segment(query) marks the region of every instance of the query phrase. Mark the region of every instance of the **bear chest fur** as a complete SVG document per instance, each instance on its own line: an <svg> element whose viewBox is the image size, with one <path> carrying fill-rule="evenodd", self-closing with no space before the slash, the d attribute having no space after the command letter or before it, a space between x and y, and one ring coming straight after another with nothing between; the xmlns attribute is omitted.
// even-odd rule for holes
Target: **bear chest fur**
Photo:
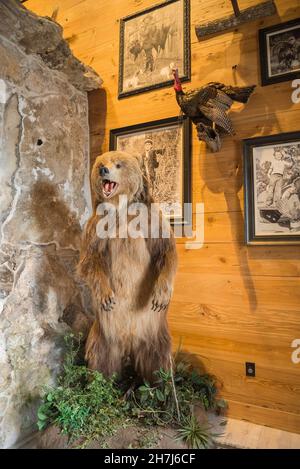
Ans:
<svg viewBox="0 0 300 469"><path fill-rule="evenodd" d="M153 273L151 267L151 258L144 238L140 238L134 239L130 238L120 239L116 238L109 241L109 246L111 265L111 278L113 289L120 300L133 304L138 308L148 303L151 290L153 287Z"/></svg>

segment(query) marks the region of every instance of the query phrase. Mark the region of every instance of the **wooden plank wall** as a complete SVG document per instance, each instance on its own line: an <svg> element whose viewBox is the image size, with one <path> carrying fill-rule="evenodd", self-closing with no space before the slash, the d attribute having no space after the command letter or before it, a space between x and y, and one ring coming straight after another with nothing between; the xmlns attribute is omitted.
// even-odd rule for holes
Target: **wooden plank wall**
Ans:
<svg viewBox="0 0 300 469"><path fill-rule="evenodd" d="M169 318L175 347L181 338L184 349L198 356L207 370L214 373L222 384L222 393L229 403L229 414L233 417L300 433L300 365L291 363L292 340L300 337L300 250L298 246L246 247L243 241L244 222L243 211L242 148L240 139L300 129L300 106L291 102L291 82L258 88L247 107L237 106L232 112L232 119L237 132L235 137L224 138L222 152L211 155L193 134L193 201L205 203L205 245L201 250L186 251L183 244L178 243L179 267ZM172 88L167 88L118 101L117 96L119 34L119 19L154 4L154 0L27 0L26 6L39 14L51 16L54 11L76 56L99 72L104 81L104 90L90 95L92 157L108 149L109 129L179 115ZM300 16L300 0L276 0L279 16L245 25L234 30L199 42L195 35L194 26L198 23L222 17L231 12L230 0L191 0L191 30L192 80L185 88L193 88L210 81L220 81L229 84L259 84L259 60L257 32L259 28L286 21ZM245 361L255 361L257 378L245 378ZM250 0L239 0L241 9L260 2Z"/></svg>

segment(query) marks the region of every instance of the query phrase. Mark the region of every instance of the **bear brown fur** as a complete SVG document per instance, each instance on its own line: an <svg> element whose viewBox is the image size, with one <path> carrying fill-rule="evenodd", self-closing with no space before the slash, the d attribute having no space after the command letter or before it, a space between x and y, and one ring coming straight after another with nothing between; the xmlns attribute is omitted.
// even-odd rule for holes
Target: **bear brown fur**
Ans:
<svg viewBox="0 0 300 469"><path fill-rule="evenodd" d="M93 213L87 224L84 232L78 272L91 289L96 317L87 339L86 348L86 359L90 368L101 371L106 375L121 374L126 362L130 361L138 375L144 379L153 381L153 372L161 367L168 369L170 365L171 345L167 322L167 310L171 297L177 261L175 240L171 229L169 238L162 237L152 238L150 229L151 215L150 205L153 201L150 195L148 182L143 176L138 158L125 152L114 151L103 154L96 159L91 176L91 182L94 199ZM148 233L145 237L111 238L98 237L96 230L101 217L96 207L103 202L108 202L117 208L118 213L123 209L119 205L119 195L126 195L128 199L128 207L137 202L145 204L148 209L146 222L149 227ZM160 230L169 223L159 213ZM122 228L122 221L117 218L116 226ZM112 191L108 181L114 181L115 187ZM127 214L127 224L133 218Z"/></svg>

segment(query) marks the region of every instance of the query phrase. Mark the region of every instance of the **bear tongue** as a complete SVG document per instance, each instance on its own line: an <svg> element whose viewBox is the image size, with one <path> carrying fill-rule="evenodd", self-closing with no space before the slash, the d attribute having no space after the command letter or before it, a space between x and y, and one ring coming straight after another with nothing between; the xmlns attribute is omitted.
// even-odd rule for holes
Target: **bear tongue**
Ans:
<svg viewBox="0 0 300 469"><path fill-rule="evenodd" d="M106 183L105 181L104 188L105 192L110 192L111 188L110 187L110 183L108 180Z"/></svg>
<svg viewBox="0 0 300 469"><path fill-rule="evenodd" d="M105 181L104 188L105 192L112 192L113 189L115 185L115 183L111 181L107 181L106 183Z"/></svg>

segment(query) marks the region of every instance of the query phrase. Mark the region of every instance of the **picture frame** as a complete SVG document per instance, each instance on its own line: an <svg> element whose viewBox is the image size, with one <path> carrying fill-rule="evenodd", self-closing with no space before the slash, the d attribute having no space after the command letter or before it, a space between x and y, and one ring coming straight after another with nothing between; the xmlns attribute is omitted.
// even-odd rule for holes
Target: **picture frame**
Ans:
<svg viewBox="0 0 300 469"><path fill-rule="evenodd" d="M249 245L262 244L266 245L287 244L300 244L300 131L260 137L243 140L244 184L245 241Z"/></svg>
<svg viewBox="0 0 300 469"><path fill-rule="evenodd" d="M261 68L261 85L264 86L295 79L300 77L300 17L290 21L259 30L260 70Z"/></svg>
<svg viewBox="0 0 300 469"><path fill-rule="evenodd" d="M120 24L119 74L118 87L118 99L160 88L169 86L173 83L172 68L178 68L181 82L191 80L190 39L190 0L166 0L166 1L121 19Z"/></svg>
<svg viewBox="0 0 300 469"><path fill-rule="evenodd" d="M148 178L150 185L150 190L155 202L166 204L165 215L173 226L178 225L185 226L190 228L192 224L192 203L191 142L191 127L190 120L185 116L168 118L110 130L110 151L116 150L127 151L136 155L140 160L144 175ZM168 208L173 203L176 207L176 212L168 213Z"/></svg>

